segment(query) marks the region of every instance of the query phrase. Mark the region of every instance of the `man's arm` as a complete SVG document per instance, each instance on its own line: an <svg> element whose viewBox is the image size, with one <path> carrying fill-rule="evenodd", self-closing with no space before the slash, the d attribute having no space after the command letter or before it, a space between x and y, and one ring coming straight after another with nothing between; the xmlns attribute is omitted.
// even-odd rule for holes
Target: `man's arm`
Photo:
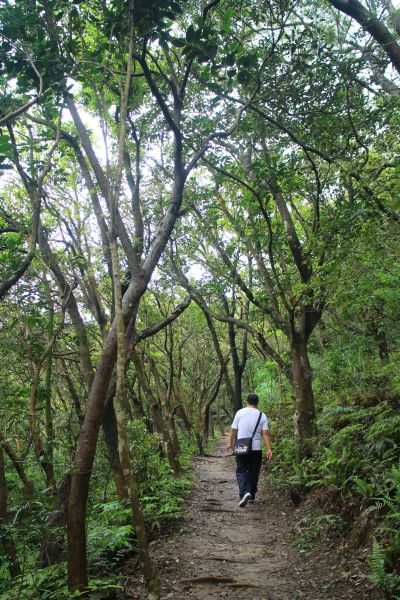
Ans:
<svg viewBox="0 0 400 600"><path fill-rule="evenodd" d="M262 435L267 447L267 451L266 456L268 460L271 460L272 458L272 454L271 441L270 434L268 430L262 430Z"/></svg>
<svg viewBox="0 0 400 600"><path fill-rule="evenodd" d="M229 443L226 448L227 451L233 449L238 429L232 428L230 434Z"/></svg>

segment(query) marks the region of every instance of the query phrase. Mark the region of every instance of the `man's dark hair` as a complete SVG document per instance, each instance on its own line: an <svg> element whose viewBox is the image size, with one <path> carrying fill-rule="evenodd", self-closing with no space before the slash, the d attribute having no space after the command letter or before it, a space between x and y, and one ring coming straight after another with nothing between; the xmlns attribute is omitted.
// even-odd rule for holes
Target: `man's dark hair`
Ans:
<svg viewBox="0 0 400 600"><path fill-rule="evenodd" d="M256 406L258 404L259 400L259 399L258 395L254 393L250 393L249 395L248 393L247 400L248 404Z"/></svg>

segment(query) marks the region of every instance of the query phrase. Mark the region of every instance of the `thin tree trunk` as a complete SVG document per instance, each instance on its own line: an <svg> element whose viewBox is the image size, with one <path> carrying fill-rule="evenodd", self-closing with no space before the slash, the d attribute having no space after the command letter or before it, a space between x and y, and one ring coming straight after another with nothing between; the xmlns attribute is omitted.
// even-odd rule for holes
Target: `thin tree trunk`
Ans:
<svg viewBox="0 0 400 600"><path fill-rule="evenodd" d="M49 481L54 488L55 493L56 491L56 487L53 462L54 464L54 432L52 408L52 358L50 354L47 361L45 377L45 411L46 433L45 456L46 463L48 464Z"/></svg>
<svg viewBox="0 0 400 600"><path fill-rule="evenodd" d="M162 441L163 453L167 458L171 468L175 471L177 466L175 463L176 457L172 442L169 436L168 430L166 427L162 412L162 408L156 397L149 386L143 366L143 362L136 348L132 353L133 360L135 365L137 377L149 407L151 420L155 431L157 433L161 436ZM180 465L178 469L179 472Z"/></svg>
<svg viewBox="0 0 400 600"><path fill-rule="evenodd" d="M203 438L201 434L201 433L198 432L196 428L195 429L195 437L198 448L199 454L200 456L204 456L205 454L205 452L203 444Z"/></svg>
<svg viewBox="0 0 400 600"><path fill-rule="evenodd" d="M292 342L292 381L294 393L294 398L295 410L293 419L294 421L294 434L297 458L300 460L305 457L311 456L313 448L313 437L315 434L315 411L314 398L312 386L312 376L311 367L308 354L307 343L302 336L296 333L293 337Z"/></svg>
<svg viewBox="0 0 400 600"><path fill-rule="evenodd" d="M17 556L16 548L9 531L8 526L7 501L7 492L3 449L0 443L0 537L4 553L8 560L8 567L11 577L15 577L21 574L21 570Z"/></svg>
<svg viewBox="0 0 400 600"><path fill-rule="evenodd" d="M235 403L235 411L239 410L243 407L242 398L242 372L237 350L236 343L236 335L235 326L231 323L228 324L229 334L229 342L233 368L234 374L234 381Z"/></svg>
<svg viewBox="0 0 400 600"><path fill-rule="evenodd" d="M103 417L102 426L104 437L106 443L110 465L118 498L122 501L127 500L127 495L126 486L120 460L118 448L118 434L117 421L112 398L107 401Z"/></svg>
<svg viewBox="0 0 400 600"><path fill-rule="evenodd" d="M216 410L216 417L218 428L220 432L221 437L225 437L225 432L223 420L222 421L221 415L220 396L217 397Z"/></svg>
<svg viewBox="0 0 400 600"><path fill-rule="evenodd" d="M33 496L33 487L32 483L28 479L26 473L21 461L15 453L11 447L9 443L4 437L2 433L0 433L0 446L8 456L12 463L22 483L23 487L23 493L25 500L31 500Z"/></svg>
<svg viewBox="0 0 400 600"><path fill-rule="evenodd" d="M207 401L204 407L203 412L203 447L207 445L210 431L210 420L211 416L210 413L211 407L218 395L223 375L223 371L221 367L221 369L218 378L213 387L210 398Z"/></svg>
<svg viewBox="0 0 400 600"><path fill-rule="evenodd" d="M56 497L57 493L57 489L54 471L54 458L53 454L54 444L54 431L53 422L52 399L52 344L46 360L46 366L44 386L45 390L45 423L46 439L44 449L44 460L46 467L47 486L51 495ZM54 306L51 299L50 290L46 284L46 290L50 306L48 338L48 342L50 345L54 332Z"/></svg>
<svg viewBox="0 0 400 600"><path fill-rule="evenodd" d="M36 459L43 469L46 476L46 483L47 493L53 497L57 495L57 488L54 476L53 467L52 463L47 458L40 435L37 420L36 406L40 379L41 364L36 364L33 368L33 379L30 397L29 400L29 424L33 441L34 451Z"/></svg>
<svg viewBox="0 0 400 600"><path fill-rule="evenodd" d="M74 407L75 413L80 425L82 425L84 417L80 399L78 393L75 388L65 360L61 358L62 372L62 377L65 379L69 393L71 397Z"/></svg>
<svg viewBox="0 0 400 600"><path fill-rule="evenodd" d="M66 510L70 486L71 476L67 474L59 486L57 494L57 507L53 509L46 520L46 524L44 533L38 558L38 565L43 568L59 563L63 557L65 549L65 544L64 535L60 535L60 529L63 525L63 533L66 520Z"/></svg>
<svg viewBox="0 0 400 600"><path fill-rule="evenodd" d="M137 538L139 555L145 580L146 588L149 600L160 600L160 585L157 573L154 569L150 556L144 518L140 503L137 481L131 463L129 451L129 441L127 427L129 416L129 407L126 395L125 382L126 347L124 321L122 311L122 303L118 254L116 239L112 239L111 250L113 269L115 308L115 317L117 324L118 355L117 360L117 382L115 408L115 412L118 430L118 442L119 456L123 474L127 487L132 510L132 518Z"/></svg>
<svg viewBox="0 0 400 600"><path fill-rule="evenodd" d="M182 404L178 404L175 408L174 410L174 414L176 414L182 421L184 425L185 429L188 434L190 436L193 430L193 425L190 420L184 407Z"/></svg>
<svg viewBox="0 0 400 600"><path fill-rule="evenodd" d="M130 35L127 71L124 89L121 97L118 167L114 189L111 199L110 211L111 215L110 240L115 304L115 317L117 333L116 393L115 410L118 432L118 445L120 461L124 477L127 487L132 510L132 517L137 539L139 556L144 576L147 593L149 600L160 600L160 582L151 560L145 526L144 516L141 507L137 482L130 458L127 424L129 420L130 412L126 391L126 360L127 356L124 318L122 304L121 279L118 253L117 230L118 198L120 192L125 144L125 127L127 112L127 107L131 78L133 43L133 13L131 4L129 13L130 23L129 31Z"/></svg>
<svg viewBox="0 0 400 600"><path fill-rule="evenodd" d="M70 591L88 589L86 545L86 508L91 474L105 401L116 360L117 348L117 337L116 324L114 320L104 344L90 391L83 425L80 434L75 455L72 473L71 490L68 506L68 583ZM174 182L169 204L165 214L155 233L147 255L140 270L132 272L132 278L123 298L123 312L125 321L129 323L128 327L133 329L140 300L146 290L152 274L169 239L178 216L182 200L184 184L189 172L197 162L200 156L199 152L187 168L183 167L182 152L182 137L179 127L168 122L174 134ZM142 63L146 78L155 86L146 63ZM156 100L167 114L168 110L161 95L157 95Z"/></svg>
<svg viewBox="0 0 400 600"><path fill-rule="evenodd" d="M212 319L206 310L204 305L201 301L199 305L202 309L209 329L211 334L215 350L222 370L228 395L231 402L232 407L233 411L236 411L236 405L237 407L235 391L232 386L228 371L227 362L223 355L217 333ZM225 309L227 309L227 303L225 297L223 297L223 301L225 301Z"/></svg>
<svg viewBox="0 0 400 600"><path fill-rule="evenodd" d="M162 417L162 426L164 439L167 449L167 454L169 463L175 474L179 474L181 470L179 459L179 445L173 421L172 409L171 408L167 398L167 390L162 386L157 368L154 361L150 361L151 368L158 391L160 402Z"/></svg>

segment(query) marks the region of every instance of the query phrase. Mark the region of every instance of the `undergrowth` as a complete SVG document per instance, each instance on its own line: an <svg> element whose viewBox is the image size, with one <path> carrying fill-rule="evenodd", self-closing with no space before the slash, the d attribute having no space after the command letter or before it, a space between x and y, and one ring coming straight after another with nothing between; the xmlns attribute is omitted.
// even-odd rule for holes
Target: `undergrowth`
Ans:
<svg viewBox="0 0 400 600"><path fill-rule="evenodd" d="M392 364L383 369L377 362L369 364L370 370L366 372L361 363L355 366L343 353L336 355L339 365L326 358L324 364L314 363L314 388L316 396L320 398L314 454L311 458L296 463L292 431L291 415L293 408L289 393L283 395L278 387L271 388L270 399L264 406L270 417L274 446L273 476L284 485L289 484L304 494L314 489L324 492L318 496L324 499L326 514L312 523L305 521L299 523L295 544L301 548L311 544L322 528L332 529L331 519L338 525L337 534L353 533L352 528L360 523L363 530L361 537L370 544L370 578L384 600L400 600L400 416L399 407L400 387L396 370ZM397 376L389 380L387 374L390 370ZM259 385L261 394L268 386Z"/></svg>
<svg viewBox="0 0 400 600"><path fill-rule="evenodd" d="M110 467L103 457L105 453L98 452L92 480L88 507L87 528L87 551L90 576L90 599L99 600L114 597L113 593L121 586L117 572L118 563L137 550L130 506L118 500L108 476L108 485L104 489L104 475ZM180 439L182 474L174 476L166 459L159 454L158 439L147 433L141 421L133 421L131 432L131 456L139 485L142 507L150 534L159 531L171 521L179 518L186 497L192 487L192 476L190 468L190 458L195 450L195 444L185 438ZM1 563L0 571L0 600L66 600L70 598L66 583L66 563L62 562L47 568L37 568L37 559L44 528L51 508L44 499L32 514L32 506L27 512L27 518L21 510L14 516L13 532L19 556L23 557L23 575L10 581L7 564ZM59 528L61 537L63 529Z"/></svg>

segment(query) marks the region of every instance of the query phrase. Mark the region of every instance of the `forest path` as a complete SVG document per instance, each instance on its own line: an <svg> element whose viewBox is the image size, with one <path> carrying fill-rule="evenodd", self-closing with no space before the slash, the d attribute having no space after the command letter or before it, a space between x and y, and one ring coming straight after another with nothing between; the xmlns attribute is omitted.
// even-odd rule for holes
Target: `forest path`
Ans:
<svg viewBox="0 0 400 600"><path fill-rule="evenodd" d="M309 550L297 549L293 544L295 522L302 516L284 493L270 483L266 484L262 475L256 504L239 508L234 459L225 452L226 440L222 439L214 447L215 456L194 458L197 480L184 512L178 533L171 537L160 537L151 544L152 554L159 572L162 589L162 599L171 598L178 600L213 600L226 597L232 600L371 600L375 597L366 576L365 554L345 556L337 551L337 544L321 540ZM126 582L124 598L145 598L142 585L135 577Z"/></svg>

